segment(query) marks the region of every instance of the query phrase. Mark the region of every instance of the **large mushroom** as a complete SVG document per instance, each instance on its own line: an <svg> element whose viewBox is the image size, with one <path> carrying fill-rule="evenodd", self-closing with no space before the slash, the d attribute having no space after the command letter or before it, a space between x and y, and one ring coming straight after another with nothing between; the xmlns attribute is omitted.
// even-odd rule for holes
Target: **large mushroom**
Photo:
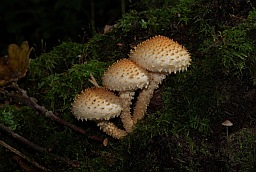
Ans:
<svg viewBox="0 0 256 172"><path fill-rule="evenodd" d="M103 86L110 90L119 92L119 98L121 99L122 103L123 110L121 113L120 117L122 121L123 125L125 129L128 133L132 132L133 128L133 123L130 110L130 107L132 103L132 99L134 98L135 90L140 89L147 87L149 83L149 79L148 74L144 69L140 67L130 60L128 59L121 59L110 66L103 76L102 78L102 82Z"/></svg>
<svg viewBox="0 0 256 172"><path fill-rule="evenodd" d="M153 95L155 89L157 89L163 80L169 74L173 72L174 73L182 71L187 70L187 68L190 64L191 58L189 53L183 46L169 38L164 36L158 35L147 40L139 44L131 51L129 55L130 59L143 68L149 71L150 81L149 86L143 89L139 96L134 110L133 119L134 125L139 120L143 118L146 112L148 106Z"/></svg>
<svg viewBox="0 0 256 172"><path fill-rule="evenodd" d="M122 110L122 104L119 98L114 93L109 91L102 87L97 87L99 88L92 87L94 88L89 88L84 90L84 91L77 95L72 104L72 111L75 117L79 120L92 120L96 121L98 126L106 133L111 136L117 139L120 139L127 135L125 131L118 128L111 122L108 120L111 118L119 116Z"/></svg>

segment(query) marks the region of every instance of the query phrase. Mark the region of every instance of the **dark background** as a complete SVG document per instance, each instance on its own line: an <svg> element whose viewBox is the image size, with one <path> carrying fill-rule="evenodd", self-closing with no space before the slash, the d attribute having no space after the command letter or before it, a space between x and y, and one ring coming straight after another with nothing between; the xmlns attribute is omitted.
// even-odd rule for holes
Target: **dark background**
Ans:
<svg viewBox="0 0 256 172"><path fill-rule="evenodd" d="M111 0L107 1L99 0L28 0L11 0L9 1L1 1L0 10L0 57L7 54L7 48L8 44L14 43L18 44L25 40L29 41L30 45L36 47L39 54L43 51L49 51L54 46L59 44L59 42L68 40L80 42L86 41L89 38L96 32L102 32L105 25L113 25L121 17L128 8L129 0Z"/></svg>

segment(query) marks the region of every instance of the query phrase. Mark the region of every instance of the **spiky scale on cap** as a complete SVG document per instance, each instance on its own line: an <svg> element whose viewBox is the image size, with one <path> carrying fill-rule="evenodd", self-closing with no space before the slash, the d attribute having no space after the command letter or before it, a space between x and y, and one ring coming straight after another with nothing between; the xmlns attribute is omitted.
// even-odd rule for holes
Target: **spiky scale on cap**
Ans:
<svg viewBox="0 0 256 172"><path fill-rule="evenodd" d="M129 54L130 59L143 68L153 72L176 73L176 72L185 70L190 64L191 58L189 52L181 45L169 38L164 36L159 35L154 37L153 37L139 44L132 50L131 49L130 56Z"/></svg>
<svg viewBox="0 0 256 172"><path fill-rule="evenodd" d="M135 63L128 59L121 59L110 66L102 78L102 82L103 86L111 90L119 91L123 91L136 90L136 89L145 87L149 84L149 80L147 72L143 69L135 64Z"/></svg>
<svg viewBox="0 0 256 172"><path fill-rule="evenodd" d="M86 89L75 98L73 103L72 104L72 111L75 117L79 120L79 119L84 120L92 120L107 119L114 117L119 116L122 110L121 102L119 98L112 92L100 87L101 88L90 88Z"/></svg>

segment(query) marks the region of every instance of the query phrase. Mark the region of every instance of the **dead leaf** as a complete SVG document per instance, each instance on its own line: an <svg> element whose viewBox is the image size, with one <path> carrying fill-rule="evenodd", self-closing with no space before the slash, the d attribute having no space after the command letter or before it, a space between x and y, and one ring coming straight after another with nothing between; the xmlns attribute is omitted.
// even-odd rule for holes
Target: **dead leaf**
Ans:
<svg viewBox="0 0 256 172"><path fill-rule="evenodd" d="M18 45L14 44L10 44L8 47L8 52L9 56L0 58L0 86L3 86L7 84L8 83L21 78L25 76L29 65L29 55L32 49L31 47L30 49L27 41L25 41L21 44L20 48Z"/></svg>
<svg viewBox="0 0 256 172"><path fill-rule="evenodd" d="M7 82L8 84L8 80L12 80L10 79L12 78L10 74L12 73L12 72L8 65L7 66L7 62L5 58L4 57L0 57L0 86L2 86L6 84Z"/></svg>
<svg viewBox="0 0 256 172"><path fill-rule="evenodd" d="M16 44L11 44L8 46L9 60L9 66L12 70L14 72L19 74L18 78L24 77L26 74L27 69L29 64L29 55L31 51L31 49L30 49L27 41L24 41L19 48Z"/></svg>

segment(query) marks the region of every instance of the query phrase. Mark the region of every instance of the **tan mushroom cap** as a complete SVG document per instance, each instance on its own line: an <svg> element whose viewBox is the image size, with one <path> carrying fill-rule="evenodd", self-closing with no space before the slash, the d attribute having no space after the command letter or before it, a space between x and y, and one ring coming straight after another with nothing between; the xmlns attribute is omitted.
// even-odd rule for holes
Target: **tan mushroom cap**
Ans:
<svg viewBox="0 0 256 172"><path fill-rule="evenodd" d="M121 59L110 66L102 78L102 85L108 89L118 91L130 91L145 87L149 84L149 78L147 72L143 69L130 60L128 59Z"/></svg>
<svg viewBox="0 0 256 172"><path fill-rule="evenodd" d="M190 64L191 58L189 53L183 46L169 38L164 36L159 35L154 37L153 37L137 45L130 53L130 59L143 68L148 70L152 72L160 72L169 73L169 74L173 72L175 73L178 71L183 71L187 69L187 68Z"/></svg>
<svg viewBox="0 0 256 172"><path fill-rule="evenodd" d="M232 126L233 126L233 123L230 122L232 121L226 120L222 123L222 125L227 127Z"/></svg>
<svg viewBox="0 0 256 172"><path fill-rule="evenodd" d="M72 104L72 111L75 117L79 120L92 120L107 119L114 117L119 116L122 110L122 107L120 99L112 92L109 91L104 88L100 87L101 88L90 88L86 89L75 98L73 103Z"/></svg>

